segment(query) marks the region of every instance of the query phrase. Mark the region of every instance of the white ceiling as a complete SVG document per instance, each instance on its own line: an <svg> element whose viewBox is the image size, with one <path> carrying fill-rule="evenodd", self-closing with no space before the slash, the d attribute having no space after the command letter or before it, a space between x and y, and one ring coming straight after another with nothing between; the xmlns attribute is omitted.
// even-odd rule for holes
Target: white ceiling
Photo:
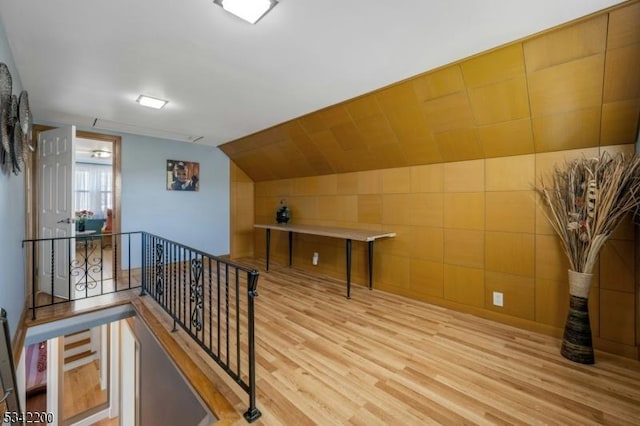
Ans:
<svg viewBox="0 0 640 426"><path fill-rule="evenodd" d="M112 164L112 157L106 158L96 158L92 157L93 151L100 150L112 153L113 149L112 142L108 141L99 140L76 137L76 143L75 147L76 155L76 162L80 162L100 164Z"/></svg>
<svg viewBox="0 0 640 426"><path fill-rule="evenodd" d="M92 128L94 120L126 128L129 133L152 134L172 138L204 136L198 143L218 145L451 62L623 2L619 0L395 0L284 0L254 26L228 14L210 0L1 0L0 15L23 87L27 91L36 122L49 121ZM163 110L153 110L134 103L140 93L170 100Z"/></svg>

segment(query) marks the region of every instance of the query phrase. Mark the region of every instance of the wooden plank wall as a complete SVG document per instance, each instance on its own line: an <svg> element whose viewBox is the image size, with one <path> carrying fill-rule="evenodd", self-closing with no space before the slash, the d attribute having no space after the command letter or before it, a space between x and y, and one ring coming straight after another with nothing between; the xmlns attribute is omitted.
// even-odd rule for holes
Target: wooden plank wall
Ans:
<svg viewBox="0 0 640 426"><path fill-rule="evenodd" d="M602 150L634 152L640 109L640 2L634 1L614 9L474 57L221 146L234 162L255 182L255 221L272 221L280 199L286 198L296 223L373 228L398 232L398 237L378 244L375 275L377 288L558 336L567 313L568 297L566 272L568 264L537 202L533 186L559 161L581 155L596 155ZM640 333L636 315L638 299L633 226L629 220L602 252L590 303L596 347L627 356L637 357ZM344 278L344 242L308 236L296 236L295 265L340 278ZM354 281L364 283L366 278L365 246L355 244ZM284 263L287 255L286 235L272 234L274 260ZM254 255L264 256L264 231L254 232ZM492 291L504 292L505 307L492 306ZM312 252L320 252L320 265L311 266Z"/></svg>
<svg viewBox="0 0 640 426"><path fill-rule="evenodd" d="M252 257L254 254L253 246L254 202L254 182L241 169L231 162L230 173L230 207L231 211L230 218L230 254L232 258L247 257Z"/></svg>

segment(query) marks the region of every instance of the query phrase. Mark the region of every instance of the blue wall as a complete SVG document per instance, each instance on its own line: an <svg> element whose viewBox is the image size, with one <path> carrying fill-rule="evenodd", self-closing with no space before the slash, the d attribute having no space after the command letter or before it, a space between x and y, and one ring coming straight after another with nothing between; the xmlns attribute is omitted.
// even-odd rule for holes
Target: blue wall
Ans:
<svg viewBox="0 0 640 426"><path fill-rule="evenodd" d="M229 159L217 148L188 143L128 134L118 134L122 139L122 165L121 222L122 231L146 231L187 245L214 255L229 254L230 204ZM19 318L25 305L25 268L21 242L25 237L25 193L24 174L10 175L0 174L0 257L0 307L7 309L12 335L15 331ZM166 163L167 159L200 162L200 190L195 192L166 191ZM7 41L4 29L0 22L0 61L8 65L13 77L13 94L19 94L22 88ZM134 259L134 267L139 259ZM40 123L44 124L58 125L54 123Z"/></svg>
<svg viewBox="0 0 640 426"><path fill-rule="evenodd" d="M230 253L230 159L216 147L144 136L98 130L79 126L79 130L116 135L122 137L121 214L121 232L145 231L214 255L226 255ZM166 163L169 159L199 163L199 191L167 191L166 186ZM140 267L139 237L132 237L131 267ZM123 268L129 268L127 243L125 239L120 261ZM38 124L60 127L65 125L51 122L39 122Z"/></svg>
<svg viewBox="0 0 640 426"><path fill-rule="evenodd" d="M21 242L25 236L25 197L24 172L19 175L0 173L0 306L7 311L11 334L15 334L16 328L25 303L25 290L24 283L25 279L23 251L21 247ZM0 62L7 64L11 73L13 82L13 94L20 94L22 87L7 41L4 28L0 22Z"/></svg>
<svg viewBox="0 0 640 426"><path fill-rule="evenodd" d="M122 231L147 231L215 255L229 254L229 159L217 148L136 135L119 134L122 138L122 174L121 221ZM0 306L7 310L12 337L25 305L25 269L23 252L21 244L25 236L25 194L24 173L17 175L0 174L0 268ZM200 191L194 192L166 191L166 162L168 159L200 162ZM8 65L13 79L13 94L19 94L23 88L16 70L3 27L0 22L0 61Z"/></svg>
<svg viewBox="0 0 640 426"><path fill-rule="evenodd" d="M121 227L123 232L134 231L146 231L215 255L229 254L230 204L230 181L229 160L218 148L141 136L123 135L122 146L122 214ZM166 163L167 159L200 162L200 188L199 192L183 191L167 191L166 186Z"/></svg>

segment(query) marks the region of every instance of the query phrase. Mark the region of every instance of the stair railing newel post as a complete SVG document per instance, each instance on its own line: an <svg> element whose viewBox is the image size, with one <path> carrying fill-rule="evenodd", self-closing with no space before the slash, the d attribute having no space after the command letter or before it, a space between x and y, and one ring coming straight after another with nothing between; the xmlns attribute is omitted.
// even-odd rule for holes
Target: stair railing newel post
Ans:
<svg viewBox="0 0 640 426"><path fill-rule="evenodd" d="M258 296L257 290L258 278L258 272L254 270L248 273L248 281L247 285L248 301L247 312L248 320L248 333L249 381L249 408L244 414L245 419L250 423L261 417L261 413L256 405L255 345L255 316L254 298Z"/></svg>
<svg viewBox="0 0 640 426"><path fill-rule="evenodd" d="M632 212L636 212L640 206L640 157L626 156L622 153L612 155L604 150L598 157L592 158L581 157L556 166L549 181L540 180L540 186L537 190L545 206L544 211L550 224L559 238L564 252L569 262L568 278L569 286L570 304L561 347L561 355L572 361L584 364L593 364L595 361L588 303L590 290L593 283L592 271L597 262L600 251L620 222Z"/></svg>
<svg viewBox="0 0 640 426"><path fill-rule="evenodd" d="M146 232L143 232L141 238L142 242L141 247L141 259L142 263L141 268L141 291L140 295L143 296L145 295L146 277L147 260L146 257L146 244L147 236Z"/></svg>

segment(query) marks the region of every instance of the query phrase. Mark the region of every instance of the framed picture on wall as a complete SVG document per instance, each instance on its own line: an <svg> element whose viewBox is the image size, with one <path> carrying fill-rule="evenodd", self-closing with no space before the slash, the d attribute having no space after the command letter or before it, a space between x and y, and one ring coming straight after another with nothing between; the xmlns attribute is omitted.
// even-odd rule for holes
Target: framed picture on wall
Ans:
<svg viewBox="0 0 640 426"><path fill-rule="evenodd" d="M182 161L178 160L167 160L166 170L167 190L176 191L199 191L199 163L195 162Z"/></svg>

